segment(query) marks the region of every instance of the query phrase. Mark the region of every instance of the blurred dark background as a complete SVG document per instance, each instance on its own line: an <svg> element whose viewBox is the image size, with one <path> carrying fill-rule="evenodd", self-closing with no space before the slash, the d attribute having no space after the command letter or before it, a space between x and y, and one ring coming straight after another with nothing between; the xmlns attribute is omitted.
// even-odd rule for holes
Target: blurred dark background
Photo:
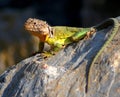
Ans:
<svg viewBox="0 0 120 97"><path fill-rule="evenodd" d="M111 17L115 17L119 16L120 12L120 7L118 6L119 2L118 0L69 0L0 0L0 68L0 73L4 71L7 67L15 64L23 59L27 58L31 54L39 48L37 46L38 40L34 38L28 33L24 30L24 23L29 17L41 19L47 21L50 25L54 26L55 25L74 26L79 27L89 27L97 24L106 19Z"/></svg>

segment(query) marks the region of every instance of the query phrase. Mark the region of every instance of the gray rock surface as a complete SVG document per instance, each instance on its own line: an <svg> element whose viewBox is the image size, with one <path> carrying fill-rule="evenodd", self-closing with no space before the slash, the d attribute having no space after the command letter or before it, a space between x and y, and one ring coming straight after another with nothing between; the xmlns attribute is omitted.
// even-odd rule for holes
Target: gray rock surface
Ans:
<svg viewBox="0 0 120 97"><path fill-rule="evenodd" d="M92 69L93 73L94 74L90 75L89 76L88 71L91 63L96 54L102 46L110 34L112 27L112 25L107 28L101 30L96 33L91 39L83 40L79 41L78 43L74 43L69 45L64 49L60 51L55 55L49 58L44 59L40 54L30 57L13 66L0 75L0 96L3 97L120 97L120 30L114 38L112 42L105 48L103 52L99 57L96 63ZM86 92L87 83L88 76L92 77L93 81L90 83L90 87Z"/></svg>

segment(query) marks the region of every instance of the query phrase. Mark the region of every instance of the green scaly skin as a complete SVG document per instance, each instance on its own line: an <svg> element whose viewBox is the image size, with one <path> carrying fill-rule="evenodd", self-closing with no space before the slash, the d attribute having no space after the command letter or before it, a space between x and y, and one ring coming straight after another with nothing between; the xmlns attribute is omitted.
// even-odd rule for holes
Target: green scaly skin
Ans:
<svg viewBox="0 0 120 97"><path fill-rule="evenodd" d="M119 29L120 24L119 24L118 20L114 18L111 18L98 25L94 27L97 31L98 31L105 28L105 27L109 27L108 26L113 24L113 27L112 32L110 36L107 41L106 41L102 47L96 55L93 60L89 68L88 74L87 87L87 92L90 88L90 83L92 82L90 76L90 74L91 76L93 72L91 68L95 67L94 66L94 62L95 63L102 52L105 48L112 40L118 31Z"/></svg>
<svg viewBox="0 0 120 97"><path fill-rule="evenodd" d="M49 44L52 48L52 52L54 52L58 51L62 48L67 47L65 46L71 43L76 42L84 38L86 35L91 29L92 28L81 28L71 27L59 26L56 26L52 27L52 28L54 32L53 33L53 37L49 37L45 39L47 40L45 42Z"/></svg>

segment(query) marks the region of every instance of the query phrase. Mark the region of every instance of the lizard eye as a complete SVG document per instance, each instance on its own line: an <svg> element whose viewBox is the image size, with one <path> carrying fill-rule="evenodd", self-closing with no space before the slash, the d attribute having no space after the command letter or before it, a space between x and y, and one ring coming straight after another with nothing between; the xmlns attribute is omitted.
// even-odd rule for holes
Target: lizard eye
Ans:
<svg viewBox="0 0 120 97"><path fill-rule="evenodd" d="M34 22L34 26L36 23L37 22Z"/></svg>

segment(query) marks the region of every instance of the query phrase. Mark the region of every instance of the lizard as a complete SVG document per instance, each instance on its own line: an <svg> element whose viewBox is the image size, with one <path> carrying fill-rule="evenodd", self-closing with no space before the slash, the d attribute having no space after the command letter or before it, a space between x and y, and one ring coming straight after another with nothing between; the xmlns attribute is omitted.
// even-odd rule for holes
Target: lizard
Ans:
<svg viewBox="0 0 120 97"><path fill-rule="evenodd" d="M87 82L86 91L87 93L90 87L91 79L90 75L92 75L92 73L93 73L91 68L93 68L95 63L96 62L98 58L101 54L105 48L112 40L118 31L120 26L120 25L117 19L113 18L110 18L97 25L92 28L98 29L96 30L98 31L107 27L111 25L113 25L113 28L110 36L103 45L97 53L93 59L89 67L89 69L87 75L88 77Z"/></svg>
<svg viewBox="0 0 120 97"><path fill-rule="evenodd" d="M52 27L46 23L46 21L41 20L33 18L29 18L25 23L24 28L25 26L25 29L33 35L39 38L40 41L39 46L39 52L43 52L44 44L45 43L49 44L51 46L51 50L49 50L53 52L54 55L54 52L58 51L62 48L63 48L67 45L71 43L76 42L84 38L88 38L92 36L96 31L94 28L80 28L74 27L58 26L52 26Z"/></svg>

